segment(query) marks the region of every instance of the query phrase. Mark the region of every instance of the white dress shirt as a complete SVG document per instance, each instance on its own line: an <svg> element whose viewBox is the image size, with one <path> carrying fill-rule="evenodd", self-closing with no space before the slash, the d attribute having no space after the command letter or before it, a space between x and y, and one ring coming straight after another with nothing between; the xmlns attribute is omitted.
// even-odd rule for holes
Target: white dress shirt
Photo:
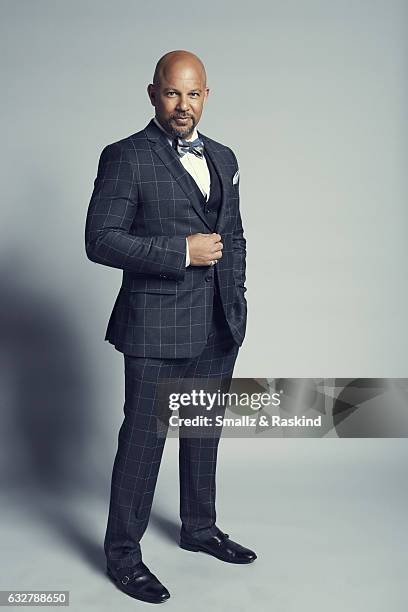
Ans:
<svg viewBox="0 0 408 612"><path fill-rule="evenodd" d="M201 158L189 152L188 152L181 157L180 156L180 161L192 177L203 194L207 201L208 201L210 190L210 175L206 160L204 156ZM160 124L156 117L152 118L156 124L167 136L170 146L172 146L174 137L171 137L165 129ZM186 237L186 267L190 265L188 241ZM192 134L189 138L185 138L185 140L195 140L199 136L195 127Z"/></svg>

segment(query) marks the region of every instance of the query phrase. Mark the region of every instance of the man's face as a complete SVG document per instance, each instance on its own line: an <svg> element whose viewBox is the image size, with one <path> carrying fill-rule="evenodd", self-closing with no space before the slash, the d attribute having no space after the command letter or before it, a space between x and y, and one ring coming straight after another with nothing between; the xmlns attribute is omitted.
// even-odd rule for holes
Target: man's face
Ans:
<svg viewBox="0 0 408 612"><path fill-rule="evenodd" d="M207 98L209 91L205 86L202 75L199 69L184 63L176 63L167 68L161 76L160 83L156 86L151 83L148 87L148 93L152 104L155 108L157 119L166 131L174 137L187 138L191 135L201 116L205 99Z"/></svg>

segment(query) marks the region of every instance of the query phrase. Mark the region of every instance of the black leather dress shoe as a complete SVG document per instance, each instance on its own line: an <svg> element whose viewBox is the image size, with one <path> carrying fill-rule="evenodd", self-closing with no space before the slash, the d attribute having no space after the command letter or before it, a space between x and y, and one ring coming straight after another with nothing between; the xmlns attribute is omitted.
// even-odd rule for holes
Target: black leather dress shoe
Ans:
<svg viewBox="0 0 408 612"><path fill-rule="evenodd" d="M106 573L113 581L119 589L131 597L150 603L161 603L165 601L170 597L170 593L161 583L154 574L153 575L144 563L141 562L134 566L116 569L107 566Z"/></svg>
<svg viewBox="0 0 408 612"><path fill-rule="evenodd" d="M186 550L197 552L204 552L226 562L238 564L245 564L253 562L257 557L254 551L244 547L237 543L229 539L229 535L220 531L215 535L203 541L193 538L182 533L180 540L180 547Z"/></svg>

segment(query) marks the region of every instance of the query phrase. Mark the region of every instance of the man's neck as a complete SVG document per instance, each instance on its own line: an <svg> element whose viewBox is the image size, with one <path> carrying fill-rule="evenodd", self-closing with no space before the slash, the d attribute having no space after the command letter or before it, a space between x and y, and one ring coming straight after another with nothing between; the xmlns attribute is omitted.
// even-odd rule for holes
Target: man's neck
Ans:
<svg viewBox="0 0 408 612"><path fill-rule="evenodd" d="M175 136L172 135L168 133L160 123L157 118L156 115L153 119L157 126L166 134L168 139L172 141L174 140ZM198 138L198 134L195 126L194 129L191 135L183 139L188 140L193 140L197 138Z"/></svg>

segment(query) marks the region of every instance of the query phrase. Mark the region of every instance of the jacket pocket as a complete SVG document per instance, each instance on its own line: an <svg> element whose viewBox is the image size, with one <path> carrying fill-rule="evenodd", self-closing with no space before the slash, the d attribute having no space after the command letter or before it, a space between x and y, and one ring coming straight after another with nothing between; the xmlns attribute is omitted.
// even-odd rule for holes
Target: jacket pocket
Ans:
<svg viewBox="0 0 408 612"><path fill-rule="evenodd" d="M146 284L147 285L140 285L137 287L127 287L123 290L132 293L151 293L159 295L176 295L177 291L177 286L167 287L165 286L161 287L157 287Z"/></svg>
<svg viewBox="0 0 408 612"><path fill-rule="evenodd" d="M171 295L175 295L177 292L177 287L152 287L149 286L145 287L136 287L124 289L131 293L142 293Z"/></svg>

